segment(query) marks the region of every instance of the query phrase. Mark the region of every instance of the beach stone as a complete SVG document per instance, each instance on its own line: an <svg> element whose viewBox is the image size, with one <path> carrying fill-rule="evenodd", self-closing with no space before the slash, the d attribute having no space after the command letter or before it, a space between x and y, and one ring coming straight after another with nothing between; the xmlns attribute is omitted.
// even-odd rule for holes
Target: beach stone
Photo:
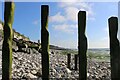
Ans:
<svg viewBox="0 0 120 80"><path fill-rule="evenodd" d="M61 66L66 66L65 63L61 63Z"/></svg>
<svg viewBox="0 0 120 80"><path fill-rule="evenodd" d="M38 71L35 75L39 77L42 77L42 71Z"/></svg>
<svg viewBox="0 0 120 80"><path fill-rule="evenodd" d="M35 75L36 73L37 75L37 71L36 70L32 70L31 73Z"/></svg>
<svg viewBox="0 0 120 80"><path fill-rule="evenodd" d="M87 77L91 76L89 75L91 74L87 73Z"/></svg>
<svg viewBox="0 0 120 80"><path fill-rule="evenodd" d="M66 68L66 70L68 74L72 72L70 69Z"/></svg>
<svg viewBox="0 0 120 80"><path fill-rule="evenodd" d="M36 78L38 77L30 73L28 73L27 76L27 78Z"/></svg>
<svg viewBox="0 0 120 80"><path fill-rule="evenodd" d="M52 72L56 73L57 72L56 69L52 68L51 67Z"/></svg>
<svg viewBox="0 0 120 80"><path fill-rule="evenodd" d="M20 78L27 79L31 77L29 76L32 76L36 78L41 78L42 76L42 71L41 58L41 54L28 54L21 52L13 52L13 59L12 72L12 76L13 78L22 79ZM78 70L76 71L68 69L67 68L66 64L67 62L67 57L68 56L64 55L59 54L62 52L58 51L54 51L54 54L51 54L50 57L50 77L51 79L58 78L62 78L60 79L66 78L70 78L76 80L77 80L78 77L79 79L79 72ZM103 80L110 80L110 69L107 69L110 67L110 63L106 62L97 62L96 60L92 60L91 58L91 61L88 57L87 74L88 80L98 80L96 79ZM2 53L0 53L0 61L2 61ZM74 60L72 60L71 65L73 65L74 68ZM71 58L73 57L74 59L74 55L72 55ZM2 64L1 62L0 64ZM56 53L57 52L59 53Z"/></svg>

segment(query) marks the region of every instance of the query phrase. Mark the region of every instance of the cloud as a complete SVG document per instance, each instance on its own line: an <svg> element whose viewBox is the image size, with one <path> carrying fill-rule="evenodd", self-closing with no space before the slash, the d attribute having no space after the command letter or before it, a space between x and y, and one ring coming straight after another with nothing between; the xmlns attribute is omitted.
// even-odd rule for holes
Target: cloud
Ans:
<svg viewBox="0 0 120 80"><path fill-rule="evenodd" d="M76 2L79 0L75 0L75 1L68 3L70 2L64 2L58 3L58 8L63 9L54 15L49 17L49 21L53 23L56 23L52 25L54 29L55 30L57 30L68 33L72 34L70 33L76 33L74 32L78 29L76 28L75 30L75 25L77 28L77 25L76 25L78 21L78 13L81 9L81 11L86 11L86 14L87 20L95 20L95 18L94 14L95 14L93 10L92 11L93 4L82 2L83 3L79 2Z"/></svg>
<svg viewBox="0 0 120 80"><path fill-rule="evenodd" d="M49 17L49 21L52 22L57 22L61 23L66 21L65 17L61 15L61 13L59 11L56 15L52 16Z"/></svg>
<svg viewBox="0 0 120 80"><path fill-rule="evenodd" d="M65 9L66 17L68 20L75 21L76 23L77 19L77 15L79 11L79 9L75 7L68 7L66 8Z"/></svg>
<svg viewBox="0 0 120 80"><path fill-rule="evenodd" d="M77 25L73 25L65 24L60 24L59 25L55 25L51 26L55 28L53 29L64 32L70 33L74 34L72 33L76 32L77 28Z"/></svg>
<svg viewBox="0 0 120 80"><path fill-rule="evenodd" d="M37 25L39 24L40 20L36 20L32 22L32 24Z"/></svg>
<svg viewBox="0 0 120 80"><path fill-rule="evenodd" d="M84 0L83 0L61 0L60 5L58 6L63 7L73 6L77 4L75 3L84 2Z"/></svg>
<svg viewBox="0 0 120 80"><path fill-rule="evenodd" d="M88 3L76 1L72 2L66 2L68 3L64 2L65 3L61 2L63 3L59 3L59 6L61 9L62 7L66 15L64 15L67 19L75 22L77 21L77 15L79 11L86 11L87 20L95 20L95 14L92 8L94 4L92 3Z"/></svg>
<svg viewBox="0 0 120 80"><path fill-rule="evenodd" d="M95 20L94 14L95 16L95 14L92 9L93 3L91 3L79 2L78 0L74 0L71 2L64 2L58 3L58 8L61 8L62 10L62 12L59 11L58 13L52 16L51 15L49 19L51 19L48 21L53 22L62 23L68 21L66 22L72 21L73 22L77 22L78 18L77 19L78 13L81 9L81 11L86 11L86 14L87 20ZM65 13L63 15L60 13Z"/></svg>
<svg viewBox="0 0 120 80"><path fill-rule="evenodd" d="M95 20L95 13L92 8L94 4L92 3L87 3L83 2L85 3L79 3L77 4L78 8L82 11L86 11L87 20Z"/></svg>

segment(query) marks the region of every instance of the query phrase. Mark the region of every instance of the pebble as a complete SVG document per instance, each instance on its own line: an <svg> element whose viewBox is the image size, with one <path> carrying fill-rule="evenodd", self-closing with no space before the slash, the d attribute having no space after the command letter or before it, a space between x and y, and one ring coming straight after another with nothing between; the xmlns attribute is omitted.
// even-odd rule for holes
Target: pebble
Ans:
<svg viewBox="0 0 120 80"><path fill-rule="evenodd" d="M68 74L72 72L70 69L66 68L66 70Z"/></svg>
<svg viewBox="0 0 120 80"><path fill-rule="evenodd" d="M12 73L12 77L15 78L27 78L25 79L34 78L41 78L42 74L41 56L41 54L40 53L34 54L36 52L38 52L34 50L34 51L33 55L32 53L30 54L25 53L21 52L13 52L13 58ZM73 70L71 70L68 68L67 67L67 59L66 55L64 55L60 54L60 51L56 51L54 50L50 56L50 78L72 78L76 79L79 78L79 69L77 71ZM110 63L106 62L98 62L94 60L94 61L90 59L88 59L87 74L87 79L90 80L106 80L104 79L110 80ZM73 54L72 58L71 63L72 68L74 69L74 59L73 61L74 56ZM1 66L2 64L2 60L0 58L0 64ZM1 74L1 70L2 70L0 66L0 74ZM0 57L1 58L2 58L1 55L2 56L0 51ZM77 66L79 67L79 65Z"/></svg>
<svg viewBox="0 0 120 80"><path fill-rule="evenodd" d="M27 78L37 78L37 76L32 75L34 74L28 73L27 76Z"/></svg>
<svg viewBox="0 0 120 80"><path fill-rule="evenodd" d="M37 71L36 70L32 70L31 73L35 75L36 73L37 75Z"/></svg>

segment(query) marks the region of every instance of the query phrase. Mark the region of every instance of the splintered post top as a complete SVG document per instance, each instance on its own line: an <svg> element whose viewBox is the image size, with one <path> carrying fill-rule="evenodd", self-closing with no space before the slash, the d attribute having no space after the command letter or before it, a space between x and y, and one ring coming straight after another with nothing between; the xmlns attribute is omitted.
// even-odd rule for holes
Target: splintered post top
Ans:
<svg viewBox="0 0 120 80"><path fill-rule="evenodd" d="M49 6L47 5L42 5L41 8L41 25L43 25L42 28L46 28L47 30L48 26L47 27L48 24L48 20L49 10Z"/></svg>
<svg viewBox="0 0 120 80"><path fill-rule="evenodd" d="M118 18L116 17L111 17L108 19L109 25L109 31L110 35L114 37L115 36L117 36L118 28Z"/></svg>
<svg viewBox="0 0 120 80"><path fill-rule="evenodd" d="M86 21L86 11L79 11L78 16L78 31L81 33L79 34L84 34L85 33Z"/></svg>

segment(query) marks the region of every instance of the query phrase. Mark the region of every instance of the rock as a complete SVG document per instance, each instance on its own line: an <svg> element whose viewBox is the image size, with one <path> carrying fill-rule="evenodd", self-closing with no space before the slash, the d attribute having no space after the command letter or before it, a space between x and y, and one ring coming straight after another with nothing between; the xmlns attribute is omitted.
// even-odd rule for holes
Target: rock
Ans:
<svg viewBox="0 0 120 80"><path fill-rule="evenodd" d="M38 78L42 77L42 71L41 58L41 54L33 54L35 53L28 54L21 52L13 52L13 57L12 74L13 78L18 78L22 79L21 78L25 79L32 78ZM79 68L77 71L68 69L66 65L67 65L67 56L65 55L61 55L59 50L57 54L56 52L58 51L54 51L54 54L50 54L50 78L73 78L77 80L78 77L79 79ZM104 78L109 80L110 78L110 69L107 69L110 67L110 63L102 62L98 62L94 60L94 61L88 59L88 63L87 70L88 68L87 75L88 80L104 80ZM74 55L71 55L71 67L72 65L74 69L74 59L73 61ZM1 57L0 62L2 58L1 59L2 54L0 54L0 59ZM0 64L2 64L1 62Z"/></svg>
<svg viewBox="0 0 120 80"><path fill-rule="evenodd" d="M91 74L87 73L87 77L91 76L89 75Z"/></svg>
<svg viewBox="0 0 120 80"><path fill-rule="evenodd" d="M41 77L42 77L42 71L38 71L36 74L36 76Z"/></svg>
<svg viewBox="0 0 120 80"><path fill-rule="evenodd" d="M111 68L110 64L107 68L107 69L111 69Z"/></svg>
<svg viewBox="0 0 120 80"><path fill-rule="evenodd" d="M57 72L61 70L62 69L58 66L55 67L55 68Z"/></svg>
<svg viewBox="0 0 120 80"><path fill-rule="evenodd" d="M0 75L0 80L2 80L2 75Z"/></svg>
<svg viewBox="0 0 120 80"><path fill-rule="evenodd" d="M79 77L79 74L76 74L74 75L76 79L77 78Z"/></svg>
<svg viewBox="0 0 120 80"><path fill-rule="evenodd" d="M94 70L97 69L93 66L94 67L90 67Z"/></svg>
<svg viewBox="0 0 120 80"><path fill-rule="evenodd" d="M17 76L22 76L23 72L22 73L21 71L17 73Z"/></svg>
<svg viewBox="0 0 120 80"><path fill-rule="evenodd" d="M61 78L61 74L58 74L54 76L57 78Z"/></svg>
<svg viewBox="0 0 120 80"><path fill-rule="evenodd" d="M32 49L33 53L37 54L36 53L38 54L40 52L36 51L38 50Z"/></svg>
<svg viewBox="0 0 120 80"><path fill-rule="evenodd" d="M61 63L62 66L65 66L65 63Z"/></svg>
<svg viewBox="0 0 120 80"><path fill-rule="evenodd" d="M51 68L51 71L55 73L58 72L53 68Z"/></svg>
<svg viewBox="0 0 120 80"><path fill-rule="evenodd" d="M70 69L66 68L67 73L71 73L72 71Z"/></svg>
<svg viewBox="0 0 120 80"><path fill-rule="evenodd" d="M37 75L37 71L36 70L32 70L31 73L35 75L36 73Z"/></svg>
<svg viewBox="0 0 120 80"><path fill-rule="evenodd" d="M30 73L28 73L27 76L27 78L36 78L38 77Z"/></svg>
<svg viewBox="0 0 120 80"><path fill-rule="evenodd" d="M54 54L53 50L51 53L52 54Z"/></svg>
<svg viewBox="0 0 120 80"><path fill-rule="evenodd" d="M19 50L18 49L18 47L16 46L12 46L12 49L15 51Z"/></svg>

